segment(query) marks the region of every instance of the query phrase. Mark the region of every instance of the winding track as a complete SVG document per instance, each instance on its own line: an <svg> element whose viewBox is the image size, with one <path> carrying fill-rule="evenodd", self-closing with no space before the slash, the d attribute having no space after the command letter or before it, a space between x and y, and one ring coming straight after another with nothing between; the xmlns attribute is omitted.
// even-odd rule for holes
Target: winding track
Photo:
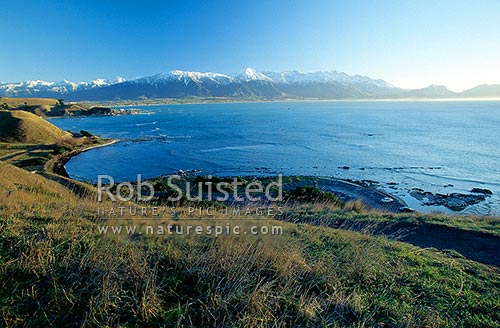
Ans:
<svg viewBox="0 0 500 328"><path fill-rule="evenodd" d="M327 220L323 218L315 219L291 219L295 223L304 223L325 226L338 229L351 230L378 236L384 236L392 240L405 242L423 248L434 248L445 252L452 250L471 260L500 268L500 236L482 232L466 230L437 224L400 222L349 221L341 220ZM408 206L402 200L372 188L365 187L346 181L328 178L319 178L317 182L317 187L338 194L342 200L353 200L360 199L366 207L387 212L398 213L402 207ZM300 186L313 185L313 180L304 180L283 185L284 190L290 190ZM381 200L388 196L395 200L387 203Z"/></svg>
<svg viewBox="0 0 500 328"><path fill-rule="evenodd" d="M320 226L326 226L331 228L355 231L377 236L384 236L391 240L405 242L423 248L433 248L445 252L452 250L464 257L471 260L500 268L500 236L476 231L467 230L436 224L423 223L395 222L358 221L350 220L331 220L323 218L302 218L298 219L294 218L285 221L296 223L303 223Z"/></svg>

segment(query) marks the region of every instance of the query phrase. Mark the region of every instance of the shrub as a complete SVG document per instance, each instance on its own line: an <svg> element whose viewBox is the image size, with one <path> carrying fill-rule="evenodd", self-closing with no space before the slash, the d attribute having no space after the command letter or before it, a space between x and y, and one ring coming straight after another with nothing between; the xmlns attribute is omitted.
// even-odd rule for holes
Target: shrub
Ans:
<svg viewBox="0 0 500 328"><path fill-rule="evenodd" d="M87 131L83 130L81 130L80 133L82 136L92 138L90 137L94 137L94 135Z"/></svg>
<svg viewBox="0 0 500 328"><path fill-rule="evenodd" d="M283 200L286 201L312 202L320 202L324 203L326 202L338 204L342 203L333 192L325 191L313 186L301 186L283 193Z"/></svg>

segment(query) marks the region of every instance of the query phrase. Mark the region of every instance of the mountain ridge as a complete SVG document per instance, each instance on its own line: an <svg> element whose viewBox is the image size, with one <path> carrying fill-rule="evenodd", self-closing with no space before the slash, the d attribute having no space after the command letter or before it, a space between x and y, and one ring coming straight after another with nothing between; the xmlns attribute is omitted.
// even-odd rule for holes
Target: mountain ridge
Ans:
<svg viewBox="0 0 500 328"><path fill-rule="evenodd" d="M0 83L0 96L9 97L40 97L61 98L72 101L132 100L137 99L208 97L218 97L242 99L317 99L395 99L414 98L423 99L500 98L500 85L482 85L460 92L454 92L443 86L432 85L419 89L402 89L383 80L360 75L349 75L343 72L333 71L301 72L296 70L279 72L265 71L260 72L253 68L249 67L242 72L234 74L173 70L129 80L119 77L112 81L103 79L95 79L89 82L74 82L67 80L56 82L50 82L39 80L32 80L14 83Z"/></svg>

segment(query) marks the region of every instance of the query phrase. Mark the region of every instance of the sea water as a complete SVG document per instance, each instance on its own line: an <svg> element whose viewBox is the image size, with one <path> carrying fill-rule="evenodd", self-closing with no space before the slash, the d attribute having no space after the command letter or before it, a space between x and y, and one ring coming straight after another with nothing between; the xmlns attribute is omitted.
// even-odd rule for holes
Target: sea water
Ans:
<svg viewBox="0 0 500 328"><path fill-rule="evenodd" d="M133 181L139 173L145 178L174 173L178 171L199 170L205 175L235 176L294 175L332 176L340 178L378 181L380 188L402 198L413 208L423 211L448 211L444 208L423 206L409 194L410 189L417 188L436 193L469 192L473 188L490 189L494 194L482 203L467 208L464 213L500 215L500 102L390 101L323 101L319 102L270 102L136 106L144 112L137 115L55 118L50 121L64 130L78 131L86 130L102 137L121 139L119 143L85 152L71 159L65 166L71 178L96 182L98 174L112 175L116 181Z"/></svg>

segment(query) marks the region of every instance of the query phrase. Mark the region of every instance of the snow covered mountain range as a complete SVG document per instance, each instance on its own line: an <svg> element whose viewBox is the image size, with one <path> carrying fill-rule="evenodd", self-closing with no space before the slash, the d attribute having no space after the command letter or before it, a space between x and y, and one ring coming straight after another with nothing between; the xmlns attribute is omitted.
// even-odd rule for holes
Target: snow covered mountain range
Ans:
<svg viewBox="0 0 500 328"><path fill-rule="evenodd" d="M90 82L73 82L65 80L60 82L47 82L38 80L15 83L0 83L0 96L13 97L39 97L62 98L68 101L93 101L129 99L176 98L199 97L220 97L244 99L282 99L293 98L332 99L370 99L393 98L433 98L478 97L500 97L500 85L483 85L457 94L442 86L430 86L426 88L413 90L398 88L380 79L376 80L360 75L352 76L342 72L332 71L324 71L309 73L304 73L297 71L273 72L259 72L252 68L248 68L243 72L230 75L208 72L197 72L174 70L128 81L120 77L112 81L97 79Z"/></svg>

